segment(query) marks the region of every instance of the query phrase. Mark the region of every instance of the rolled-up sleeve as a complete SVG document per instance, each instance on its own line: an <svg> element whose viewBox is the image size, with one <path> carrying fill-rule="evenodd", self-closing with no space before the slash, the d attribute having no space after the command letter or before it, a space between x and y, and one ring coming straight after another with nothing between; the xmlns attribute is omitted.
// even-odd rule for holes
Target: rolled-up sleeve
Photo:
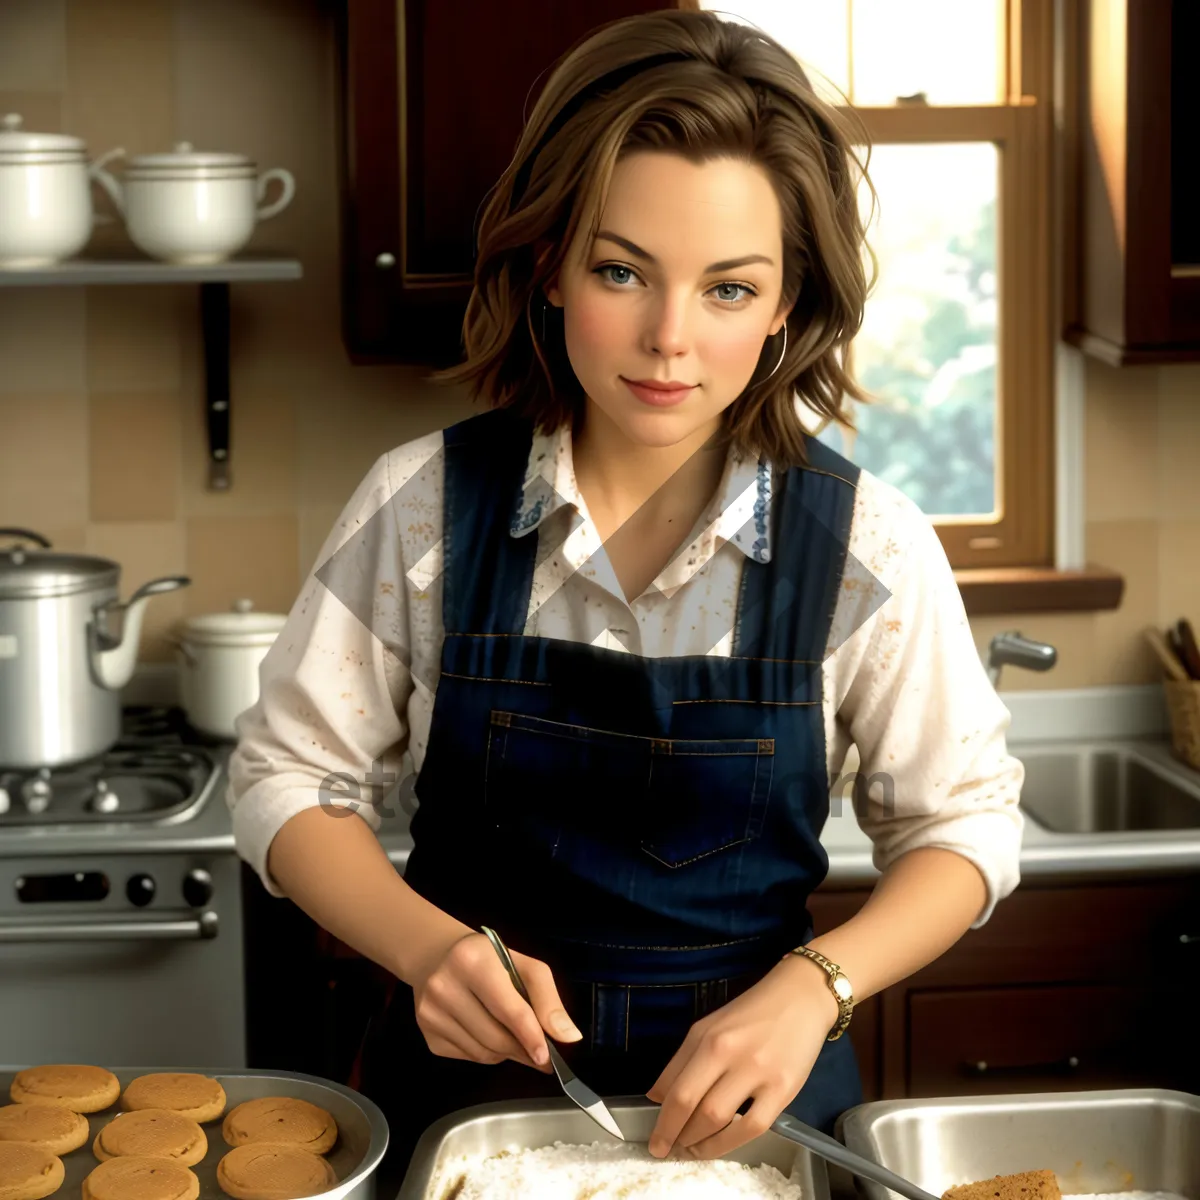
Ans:
<svg viewBox="0 0 1200 1200"><path fill-rule="evenodd" d="M236 720L237 745L230 759L227 797L238 854L254 868L271 895L284 895L267 870L267 853L277 832L293 815L320 804L331 810L330 820L352 819L355 811L377 832L382 820L372 801L387 791L386 783L398 779L408 734L404 713L411 688L409 656L402 651L408 625L401 547L391 502L393 493L386 454L374 463L335 523L282 629L260 666L260 698ZM397 631L394 638L380 636L381 629Z"/></svg>
<svg viewBox="0 0 1200 1200"><path fill-rule="evenodd" d="M1019 801L1024 765L1007 751L1006 736L1011 716L990 682L976 649L957 583L935 529L915 505L903 502L894 510L899 520L891 538L899 568L888 584L891 594L870 620L855 654L854 674L839 714L860 754L858 815L861 828L872 839L874 865L882 872L906 852L921 847L940 847L958 853L976 865L985 880L988 900L972 927L986 923L997 902L1017 888L1023 824Z"/></svg>

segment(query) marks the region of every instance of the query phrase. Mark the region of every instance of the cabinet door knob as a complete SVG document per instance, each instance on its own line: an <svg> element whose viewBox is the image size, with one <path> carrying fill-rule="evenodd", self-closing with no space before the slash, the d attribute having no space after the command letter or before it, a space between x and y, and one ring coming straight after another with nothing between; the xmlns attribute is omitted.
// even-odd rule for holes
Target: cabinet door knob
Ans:
<svg viewBox="0 0 1200 1200"><path fill-rule="evenodd" d="M394 267L396 262L394 255L389 252L382 252L376 257L375 262L377 268L385 270Z"/></svg>

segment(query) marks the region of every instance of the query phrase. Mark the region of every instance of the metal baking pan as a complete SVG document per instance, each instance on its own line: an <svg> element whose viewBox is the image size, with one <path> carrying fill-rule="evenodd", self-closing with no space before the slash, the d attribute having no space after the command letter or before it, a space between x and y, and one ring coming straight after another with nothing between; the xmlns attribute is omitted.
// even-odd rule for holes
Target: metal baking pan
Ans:
<svg viewBox="0 0 1200 1200"><path fill-rule="evenodd" d="M844 1112L838 1123L838 1136L849 1147L938 1196L951 1186L1029 1170L1053 1169L1064 1195L1141 1191L1165 1192L1200 1200L1200 1097L1177 1091L1154 1089L1125 1089L941 1099L880 1101L863 1104ZM891 1190L864 1181L859 1185L870 1200L900 1200Z"/></svg>
<svg viewBox="0 0 1200 1200"><path fill-rule="evenodd" d="M451 1113L429 1127L418 1142L396 1200L446 1200L453 1195L459 1176L452 1160L463 1154L492 1154L504 1149L535 1149L561 1141L571 1145L616 1141L568 1099L549 1098L484 1104ZM770 1165L801 1187L805 1200L830 1200L829 1178L823 1160L781 1135L770 1130L724 1158L753 1166ZM648 1143L660 1107L638 1096L604 1101L629 1142Z"/></svg>
<svg viewBox="0 0 1200 1200"><path fill-rule="evenodd" d="M374 1174L388 1143L388 1128L382 1113L369 1099L337 1083L308 1075L243 1069L229 1072L191 1067L109 1068L124 1087L139 1075L173 1071L204 1074L219 1080L227 1095L226 1111L247 1100L269 1096L285 1096L303 1099L328 1110L337 1122L339 1134L333 1150L326 1156L340 1181L336 1187L319 1194L329 1200L375 1200ZM66 1177L56 1196L80 1196L83 1178L99 1164L91 1145L100 1130L121 1111L119 1102L100 1112L88 1114L89 1140L84 1146L62 1157ZM200 1180L199 1200L229 1200L216 1182L217 1163L230 1150L221 1133L222 1119L203 1124L209 1149L202 1162L191 1168ZM12 1080L20 1067L0 1066L0 1103L7 1104Z"/></svg>

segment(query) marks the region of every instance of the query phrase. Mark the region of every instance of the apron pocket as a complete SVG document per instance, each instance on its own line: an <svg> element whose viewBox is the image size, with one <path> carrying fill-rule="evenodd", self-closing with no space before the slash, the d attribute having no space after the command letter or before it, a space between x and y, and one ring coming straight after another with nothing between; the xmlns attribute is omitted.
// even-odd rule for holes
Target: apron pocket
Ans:
<svg viewBox="0 0 1200 1200"><path fill-rule="evenodd" d="M662 739L637 736L504 711L490 713L483 801L494 827L555 855L565 832L637 851L673 869L760 836L770 797L774 757L774 739Z"/></svg>
<svg viewBox="0 0 1200 1200"><path fill-rule="evenodd" d="M553 854L557 852L564 829L611 844L620 842L627 831L638 798L632 794L631 782L646 779L649 739L504 711L491 712L485 768L484 805L494 827Z"/></svg>
<svg viewBox="0 0 1200 1200"><path fill-rule="evenodd" d="M712 739L706 740L652 739L646 813L641 823L643 851L667 867L676 868L734 846L754 840L760 835L770 797L774 758L774 739Z"/></svg>

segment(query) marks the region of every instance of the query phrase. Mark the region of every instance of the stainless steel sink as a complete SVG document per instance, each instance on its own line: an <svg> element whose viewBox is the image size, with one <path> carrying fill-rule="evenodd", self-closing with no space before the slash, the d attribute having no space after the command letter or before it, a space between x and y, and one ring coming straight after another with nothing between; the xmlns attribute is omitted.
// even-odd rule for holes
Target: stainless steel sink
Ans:
<svg viewBox="0 0 1200 1200"><path fill-rule="evenodd" d="M1095 745L1069 747L1025 748L1013 751L1025 765L1026 775L1020 803L1027 816L1048 830L1061 833L1109 833L1200 829L1200 784L1176 775L1141 754L1135 745Z"/></svg>

